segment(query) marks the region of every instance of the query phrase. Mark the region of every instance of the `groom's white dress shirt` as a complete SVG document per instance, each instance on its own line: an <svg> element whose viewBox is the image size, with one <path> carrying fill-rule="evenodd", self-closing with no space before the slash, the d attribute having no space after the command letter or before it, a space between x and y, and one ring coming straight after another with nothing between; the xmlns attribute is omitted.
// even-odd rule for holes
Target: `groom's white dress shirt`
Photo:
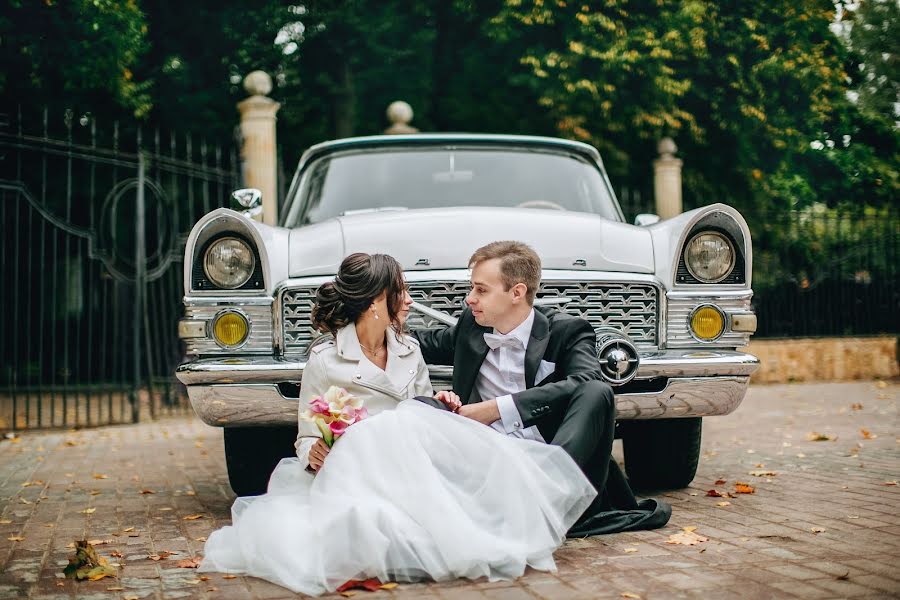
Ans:
<svg viewBox="0 0 900 600"><path fill-rule="evenodd" d="M481 367L475 383L476 390L482 400L488 400L496 398L501 419L490 424L492 428L500 432L515 437L545 442L536 426L522 427L522 419L511 395L526 390L525 370L525 355L535 317L533 308L524 322L506 334L501 334L495 329L492 334L485 334L485 340L490 349Z"/></svg>

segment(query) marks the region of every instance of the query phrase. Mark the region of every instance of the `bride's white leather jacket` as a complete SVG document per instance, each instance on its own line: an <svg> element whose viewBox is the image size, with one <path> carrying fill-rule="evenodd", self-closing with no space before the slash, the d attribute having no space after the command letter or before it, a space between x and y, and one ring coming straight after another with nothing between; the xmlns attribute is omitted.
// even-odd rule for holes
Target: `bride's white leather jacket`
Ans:
<svg viewBox="0 0 900 600"><path fill-rule="evenodd" d="M416 339L404 334L400 339L390 330L387 334L387 360L386 369L382 370L364 357L354 325L352 323L338 331L335 340L319 343L311 349L310 356L302 375L298 412L304 412L312 398L325 392L332 385L344 388L350 393L364 402L370 416L395 407L401 401L417 396L432 396L433 392L427 368ZM298 438L296 443L297 457L308 464L309 450L321 434L312 423L298 419Z"/></svg>

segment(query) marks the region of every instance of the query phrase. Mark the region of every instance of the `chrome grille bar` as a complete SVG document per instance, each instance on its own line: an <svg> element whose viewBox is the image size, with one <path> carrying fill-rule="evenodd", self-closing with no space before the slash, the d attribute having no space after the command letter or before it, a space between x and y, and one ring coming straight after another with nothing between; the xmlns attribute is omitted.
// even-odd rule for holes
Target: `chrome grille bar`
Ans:
<svg viewBox="0 0 900 600"><path fill-rule="evenodd" d="M659 290L654 284L640 282L623 282L544 280L538 293L538 299L566 298L556 306L568 313L588 320L595 328L612 327L628 335L639 349L657 348L658 340ZM287 287L281 294L281 313L285 354L304 354L311 341L318 335L311 327L310 318L316 286ZM458 318L464 310L464 300L470 289L468 281L409 281L410 293L415 302ZM419 312L412 312L407 323L410 329L444 327L444 323Z"/></svg>

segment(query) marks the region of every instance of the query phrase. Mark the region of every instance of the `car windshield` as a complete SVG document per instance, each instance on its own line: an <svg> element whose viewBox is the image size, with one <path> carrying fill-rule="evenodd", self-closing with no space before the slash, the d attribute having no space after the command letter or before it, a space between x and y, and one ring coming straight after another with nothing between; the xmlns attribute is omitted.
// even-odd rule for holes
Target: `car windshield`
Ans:
<svg viewBox="0 0 900 600"><path fill-rule="evenodd" d="M416 148L407 150L345 152L332 154L314 161L306 169L285 221L287 227L320 222L332 217L358 212L468 206L540 208L591 213L621 221L617 207L598 168L586 159L571 154L537 150Z"/></svg>

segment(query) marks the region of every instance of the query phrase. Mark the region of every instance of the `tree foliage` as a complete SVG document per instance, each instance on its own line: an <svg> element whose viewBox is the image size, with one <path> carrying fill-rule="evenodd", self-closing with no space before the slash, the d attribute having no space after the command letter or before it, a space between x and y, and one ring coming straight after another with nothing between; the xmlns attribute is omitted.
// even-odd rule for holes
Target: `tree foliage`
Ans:
<svg viewBox="0 0 900 600"><path fill-rule="evenodd" d="M0 16L0 92L9 99L28 104L36 100L63 99L73 104L80 103L98 108L121 107L139 116L146 115L153 106L148 84L134 77L134 70L147 49L147 26L144 14L135 0L120 1L110 0L10 0Z"/></svg>

